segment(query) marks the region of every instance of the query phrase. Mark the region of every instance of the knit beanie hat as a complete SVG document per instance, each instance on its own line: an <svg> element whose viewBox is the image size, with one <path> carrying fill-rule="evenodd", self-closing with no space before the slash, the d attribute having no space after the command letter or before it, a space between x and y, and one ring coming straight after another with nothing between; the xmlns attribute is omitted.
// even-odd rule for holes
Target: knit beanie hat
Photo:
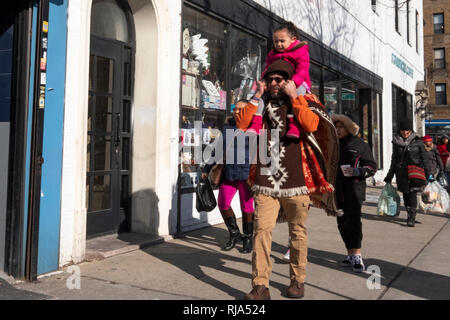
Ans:
<svg viewBox="0 0 450 320"><path fill-rule="evenodd" d="M272 73L279 73L284 75L286 79L291 79L293 75L294 71L293 66L288 62L281 59L278 59L271 63L267 69L265 73L264 78L267 78L268 75Z"/></svg>
<svg viewBox="0 0 450 320"><path fill-rule="evenodd" d="M432 137L428 135L424 136L422 139L424 142L429 141L433 141Z"/></svg>
<svg viewBox="0 0 450 320"><path fill-rule="evenodd" d="M412 121L406 118L404 118L399 121L399 130L407 130L411 131L413 130Z"/></svg>

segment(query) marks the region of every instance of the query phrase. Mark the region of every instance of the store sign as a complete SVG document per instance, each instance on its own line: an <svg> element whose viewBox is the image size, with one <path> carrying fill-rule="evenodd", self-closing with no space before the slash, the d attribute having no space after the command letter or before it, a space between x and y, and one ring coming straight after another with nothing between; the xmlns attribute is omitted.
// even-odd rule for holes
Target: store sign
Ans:
<svg viewBox="0 0 450 320"><path fill-rule="evenodd" d="M336 94L325 94L324 97L325 97L325 101L336 101L337 99L337 98Z"/></svg>
<svg viewBox="0 0 450 320"><path fill-rule="evenodd" d="M401 70L405 73L412 78L413 78L413 69L411 68L404 62L393 53L392 54L391 62Z"/></svg>
<svg viewBox="0 0 450 320"><path fill-rule="evenodd" d="M355 94L353 93L342 93L342 100L355 100Z"/></svg>

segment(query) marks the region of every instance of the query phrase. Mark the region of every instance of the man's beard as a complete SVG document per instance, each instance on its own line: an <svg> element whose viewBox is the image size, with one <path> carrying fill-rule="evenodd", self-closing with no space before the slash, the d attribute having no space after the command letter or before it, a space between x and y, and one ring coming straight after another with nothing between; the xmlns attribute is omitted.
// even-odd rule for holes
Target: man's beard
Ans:
<svg viewBox="0 0 450 320"><path fill-rule="evenodd" d="M276 92L271 91L270 94L272 98L281 98L285 96L285 93L282 91L280 86L277 86L272 89L278 89L278 91Z"/></svg>

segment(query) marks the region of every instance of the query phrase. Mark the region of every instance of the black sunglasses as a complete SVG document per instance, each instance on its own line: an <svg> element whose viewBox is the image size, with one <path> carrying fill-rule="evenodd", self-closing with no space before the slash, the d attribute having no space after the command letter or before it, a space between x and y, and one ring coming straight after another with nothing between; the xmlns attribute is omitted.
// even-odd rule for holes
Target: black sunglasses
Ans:
<svg viewBox="0 0 450 320"><path fill-rule="evenodd" d="M267 81L269 84L273 82L271 81L274 81L275 80L277 84L278 84L285 80L284 78L280 77L269 77L268 76Z"/></svg>

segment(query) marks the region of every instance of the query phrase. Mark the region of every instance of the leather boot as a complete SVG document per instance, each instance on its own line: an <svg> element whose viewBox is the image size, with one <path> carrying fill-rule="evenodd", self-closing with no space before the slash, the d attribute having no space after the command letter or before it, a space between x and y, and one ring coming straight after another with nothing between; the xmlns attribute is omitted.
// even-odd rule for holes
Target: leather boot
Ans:
<svg viewBox="0 0 450 320"><path fill-rule="evenodd" d="M252 290L251 292L246 295L245 294L244 300L271 300L269 289L267 288L263 285L256 285Z"/></svg>
<svg viewBox="0 0 450 320"><path fill-rule="evenodd" d="M221 250L228 251L234 248L237 242L242 240L241 234L237 225L236 218L234 214L232 216L224 218L224 221L229 231L229 239L225 246ZM228 209L231 210L233 209Z"/></svg>
<svg viewBox="0 0 450 320"><path fill-rule="evenodd" d="M243 233L242 237L243 243L243 248L242 252L245 253L251 253L252 251L253 245L252 241L253 235L253 222L245 222L244 220L243 225Z"/></svg>
<svg viewBox="0 0 450 320"><path fill-rule="evenodd" d="M291 280L291 283L288 289L287 290L287 294L286 292L287 297L292 298L300 298L304 297L304 293L305 289L304 287L304 283L301 283L295 280Z"/></svg>
<svg viewBox="0 0 450 320"><path fill-rule="evenodd" d="M414 227L415 225L416 209L414 208L407 208L407 215L408 213L407 220L407 226L410 227Z"/></svg>

